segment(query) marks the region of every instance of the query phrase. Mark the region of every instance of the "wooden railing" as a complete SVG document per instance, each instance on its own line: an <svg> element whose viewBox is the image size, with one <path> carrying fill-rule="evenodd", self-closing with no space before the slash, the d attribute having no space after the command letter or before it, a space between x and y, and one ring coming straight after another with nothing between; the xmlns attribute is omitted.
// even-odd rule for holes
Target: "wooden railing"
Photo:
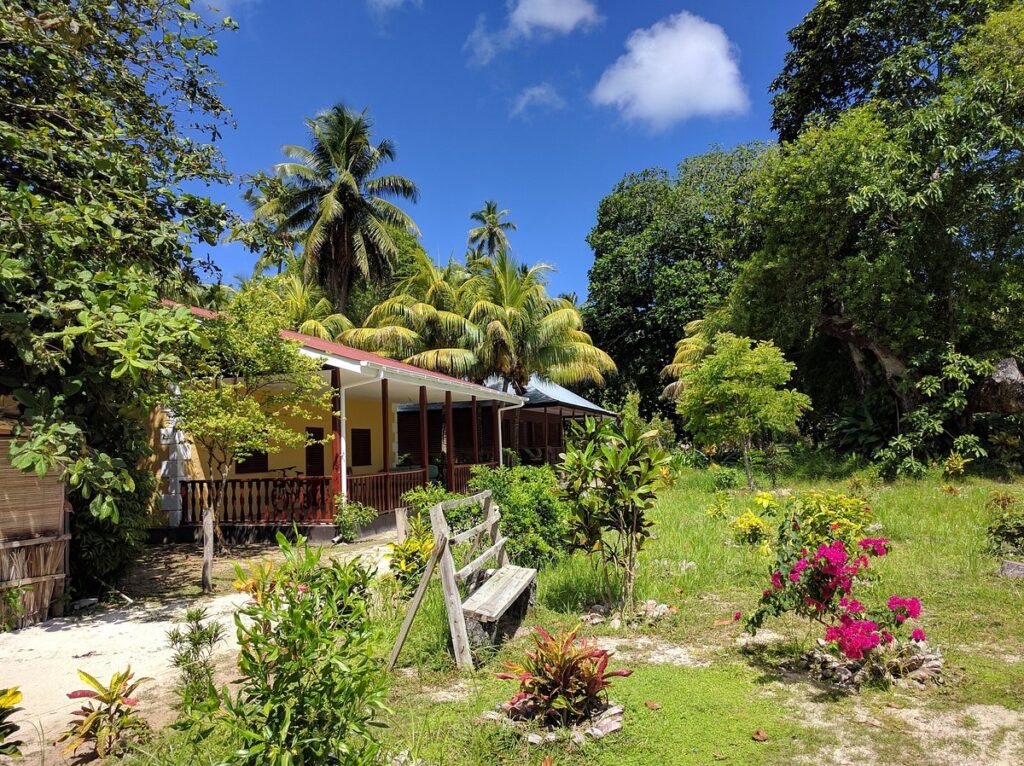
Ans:
<svg viewBox="0 0 1024 766"><path fill-rule="evenodd" d="M455 493L466 494L469 490L468 486L471 475L471 470L474 464L457 464L453 466L452 486L448 488ZM496 467L498 462L488 462L478 464L490 467Z"/></svg>
<svg viewBox="0 0 1024 766"><path fill-rule="evenodd" d="M347 496L350 501L362 503L386 512L401 506L401 495L413 488L427 484L427 469L405 471L395 471L353 476L348 476L348 491Z"/></svg>
<svg viewBox="0 0 1024 766"><path fill-rule="evenodd" d="M335 514L329 476L305 476L281 478L230 478L224 485L224 497L219 505L223 509L220 514L220 523L261 524L331 523ZM186 480L181 482L182 524L201 524L203 509L212 504L221 488L221 482L210 480Z"/></svg>

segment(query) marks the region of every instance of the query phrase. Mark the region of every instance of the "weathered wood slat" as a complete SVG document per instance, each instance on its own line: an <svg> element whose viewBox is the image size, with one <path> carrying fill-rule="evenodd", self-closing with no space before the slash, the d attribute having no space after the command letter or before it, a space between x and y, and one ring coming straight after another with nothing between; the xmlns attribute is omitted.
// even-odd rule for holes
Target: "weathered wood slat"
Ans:
<svg viewBox="0 0 1024 766"><path fill-rule="evenodd" d="M23 578L15 580L0 582L0 589L5 589L23 586L38 583L65 579L66 575L63 573L52 574L32 577Z"/></svg>
<svg viewBox="0 0 1024 766"><path fill-rule="evenodd" d="M454 536L451 540L452 546L460 544L470 539L475 538L488 531L492 524L496 524L500 519L500 511L496 510L483 521L471 528Z"/></svg>
<svg viewBox="0 0 1024 766"><path fill-rule="evenodd" d="M21 540L5 541L0 541L0 550L5 550L28 547L30 546L50 543L70 540L71 536L70 534L55 536L43 536Z"/></svg>
<svg viewBox="0 0 1024 766"><path fill-rule="evenodd" d="M509 565L500 569L466 600L462 607L463 614L466 618L484 622L493 622L499 619L508 609L533 582L537 575L537 570Z"/></svg>
<svg viewBox="0 0 1024 766"><path fill-rule="evenodd" d="M477 494L467 497L454 499L442 502L433 507L438 509L443 513L466 505L477 504L482 504L485 499L489 499L492 494L490 490L485 490Z"/></svg>
<svg viewBox="0 0 1024 766"><path fill-rule="evenodd" d="M455 575L457 580L464 581L475 572L479 571L488 560L498 557L503 550L508 540L503 537L499 537L495 543L489 547L479 556L457 571Z"/></svg>

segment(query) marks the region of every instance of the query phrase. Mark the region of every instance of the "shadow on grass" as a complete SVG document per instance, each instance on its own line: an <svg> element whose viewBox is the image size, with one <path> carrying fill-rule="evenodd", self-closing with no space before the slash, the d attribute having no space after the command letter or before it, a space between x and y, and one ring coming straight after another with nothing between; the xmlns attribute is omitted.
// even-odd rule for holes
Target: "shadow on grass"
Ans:
<svg viewBox="0 0 1024 766"><path fill-rule="evenodd" d="M750 644L739 651L749 665L761 673L754 682L759 685L767 685L773 683L792 685L802 684L812 688L813 692L808 698L812 703L835 702L848 698L852 692L816 679L805 669L800 666L799 657L804 649L798 641L787 640L768 644Z"/></svg>

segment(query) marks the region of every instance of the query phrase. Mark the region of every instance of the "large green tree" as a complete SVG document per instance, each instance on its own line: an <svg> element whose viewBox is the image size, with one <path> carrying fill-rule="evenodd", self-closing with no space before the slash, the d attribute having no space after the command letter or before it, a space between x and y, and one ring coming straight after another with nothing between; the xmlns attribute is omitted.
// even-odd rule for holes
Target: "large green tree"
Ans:
<svg viewBox="0 0 1024 766"><path fill-rule="evenodd" d="M658 169L626 176L599 205L596 223L587 239L594 252L594 263L589 273L588 299L583 309L585 326L597 345L611 354L620 372L609 381L610 398L622 400L630 385L640 391L642 410L648 414L659 408L667 415L675 414L672 403L660 399L663 383L660 376L685 325L725 299L739 262L747 255L756 233L740 225L740 216L750 194L752 170L757 166L765 149L757 144L729 150L715 150L683 161L675 178Z"/></svg>
<svg viewBox="0 0 1024 766"><path fill-rule="evenodd" d="M357 113L340 104L306 122L311 135L311 147L288 145L282 150L290 159L274 168L286 183L277 188L265 183L260 191L267 198L255 213L281 231L293 233L302 244L306 275L316 280L339 310L346 312L349 295L356 280L378 280L389 276L401 251L397 232L417 231L413 220L391 200L417 200L417 185L401 175L380 173L382 167L396 158L395 145L389 138L373 143L371 122L366 112Z"/></svg>
<svg viewBox="0 0 1024 766"><path fill-rule="evenodd" d="M934 99L942 92L942 80L959 72L961 52L955 44L985 20L992 11L1013 6L1013 0L832 0L818 2L802 22L787 33L792 48L786 55L784 68L771 86L774 92L772 125L784 142L795 139L814 120L833 120L850 108L876 99L903 109L915 108Z"/></svg>
<svg viewBox="0 0 1024 766"><path fill-rule="evenodd" d="M118 576L137 543L150 510L154 479L138 462L149 453L144 426L148 405L177 373L182 345L196 336L189 312L161 305L159 298L180 284L194 281L193 244L214 243L227 222L223 207L184 189L226 178L213 144L226 117L208 61L216 51L215 31L225 25L211 25L186 2L170 3L159 0L35 0L5 3L0 18L0 326L0 397L13 397L19 408L19 430L13 460L21 468L56 472L68 482L73 508L73 566L79 587Z"/></svg>
<svg viewBox="0 0 1024 766"><path fill-rule="evenodd" d="M887 386L904 412L917 404L908 376L914 357L937 357L950 343L961 352L992 362L1024 351L1024 332L1016 319L1024 308L1024 243L1019 230L1024 208L1024 153L1024 8L993 13L954 44L949 55L958 65L934 83L933 98L914 107L875 98L845 111L831 122L807 128L775 154L760 173L748 220L761 233L762 243L737 280L730 303L734 328L757 337L773 338L812 375L811 357L844 356L861 392ZM1019 390L975 406L1018 411L1024 406ZM1019 387L1019 372L1004 379ZM834 387L835 383L820 379L816 387Z"/></svg>

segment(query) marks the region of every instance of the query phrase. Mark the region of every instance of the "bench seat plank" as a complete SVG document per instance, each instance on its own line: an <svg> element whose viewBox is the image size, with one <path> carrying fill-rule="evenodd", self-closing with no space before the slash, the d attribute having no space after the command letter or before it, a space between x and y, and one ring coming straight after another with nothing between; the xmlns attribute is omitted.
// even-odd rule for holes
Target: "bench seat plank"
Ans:
<svg viewBox="0 0 1024 766"><path fill-rule="evenodd" d="M538 570L510 565L501 568L467 599L462 606L464 617L482 622L496 622L533 582Z"/></svg>

